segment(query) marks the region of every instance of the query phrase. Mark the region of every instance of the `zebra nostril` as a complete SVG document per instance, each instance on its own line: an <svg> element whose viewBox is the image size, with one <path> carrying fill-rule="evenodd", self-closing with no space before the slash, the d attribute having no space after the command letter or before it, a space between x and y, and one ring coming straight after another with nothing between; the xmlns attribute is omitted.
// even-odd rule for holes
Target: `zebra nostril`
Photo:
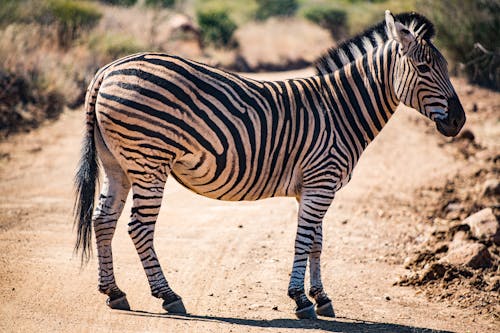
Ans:
<svg viewBox="0 0 500 333"><path fill-rule="evenodd" d="M454 127L458 127L458 122L455 118L452 122L452 123Z"/></svg>

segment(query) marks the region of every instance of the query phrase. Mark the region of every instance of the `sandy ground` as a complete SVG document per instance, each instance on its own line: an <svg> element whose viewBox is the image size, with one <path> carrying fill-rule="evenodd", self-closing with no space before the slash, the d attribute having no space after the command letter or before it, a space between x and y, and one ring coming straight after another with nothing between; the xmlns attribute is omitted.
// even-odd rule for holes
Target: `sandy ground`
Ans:
<svg viewBox="0 0 500 333"><path fill-rule="evenodd" d="M171 179L167 184L163 207L157 224L155 246L171 287L183 297L189 316L166 315L161 307L161 301L151 296L145 275L126 228L130 202L119 222L114 242L114 251L117 283L127 293L132 311L111 310L105 304L106 297L97 292L97 263L95 259L82 268L78 257L73 254L75 235L72 225L72 181L78 158L83 130L84 115L82 111L66 111L58 121L28 134L15 135L0 144L0 332L35 331L200 332L286 332L309 331L340 332L498 332L499 323L470 309L454 307L445 302L431 302L415 289L392 285L404 271L402 263L407 252L407 243L422 234L424 229L411 207L414 191L427 184L438 183L466 164L439 147L440 137L429 133L432 123L420 121L416 112L401 108L360 160L350 184L339 192L324 221L323 275L325 287L334 301L338 318L313 321L297 321L293 313L293 302L285 295L292 261L297 209L294 198L277 198L254 202L230 203L207 199L189 192ZM303 72L259 76L272 79L303 75Z"/></svg>

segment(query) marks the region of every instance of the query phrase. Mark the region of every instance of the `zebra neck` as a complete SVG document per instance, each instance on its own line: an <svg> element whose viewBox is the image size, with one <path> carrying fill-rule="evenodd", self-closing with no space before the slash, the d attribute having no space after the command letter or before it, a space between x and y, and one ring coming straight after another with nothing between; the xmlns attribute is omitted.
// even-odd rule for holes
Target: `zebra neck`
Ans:
<svg viewBox="0 0 500 333"><path fill-rule="evenodd" d="M361 58L328 75L319 77L321 83L326 104L333 114L333 118L337 131L341 130L344 135L354 142L360 152L373 140L390 118L396 109L399 102L395 95L393 85L394 64L396 60L394 56L397 52L394 43L387 43L382 47L370 51Z"/></svg>

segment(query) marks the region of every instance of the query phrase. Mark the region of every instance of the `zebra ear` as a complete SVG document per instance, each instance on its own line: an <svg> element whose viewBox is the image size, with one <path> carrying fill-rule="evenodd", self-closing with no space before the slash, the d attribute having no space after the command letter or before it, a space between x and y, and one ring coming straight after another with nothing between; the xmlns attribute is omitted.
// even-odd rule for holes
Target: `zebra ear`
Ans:
<svg viewBox="0 0 500 333"><path fill-rule="evenodd" d="M393 17L389 10L386 10L385 15L386 28L387 32L389 38L397 41L402 44L404 52L408 51L412 44L416 39L410 30L403 24L399 22L395 22Z"/></svg>

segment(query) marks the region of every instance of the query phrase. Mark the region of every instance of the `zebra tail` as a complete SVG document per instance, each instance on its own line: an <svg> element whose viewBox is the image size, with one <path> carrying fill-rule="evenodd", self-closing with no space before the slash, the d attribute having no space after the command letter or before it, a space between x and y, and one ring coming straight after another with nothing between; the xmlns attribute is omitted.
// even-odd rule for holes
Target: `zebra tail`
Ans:
<svg viewBox="0 0 500 333"><path fill-rule="evenodd" d="M84 108L86 112L86 130L81 151L81 155L75 178L75 199L73 212L74 216L74 224L77 228L77 237L74 250L77 254L81 249L81 260L82 264L88 262L91 256L92 250L92 216L94 209L95 196L98 185L98 181L99 167L95 141L94 131L97 130L96 123L95 103L100 84L102 81L102 72L97 74L87 90Z"/></svg>

